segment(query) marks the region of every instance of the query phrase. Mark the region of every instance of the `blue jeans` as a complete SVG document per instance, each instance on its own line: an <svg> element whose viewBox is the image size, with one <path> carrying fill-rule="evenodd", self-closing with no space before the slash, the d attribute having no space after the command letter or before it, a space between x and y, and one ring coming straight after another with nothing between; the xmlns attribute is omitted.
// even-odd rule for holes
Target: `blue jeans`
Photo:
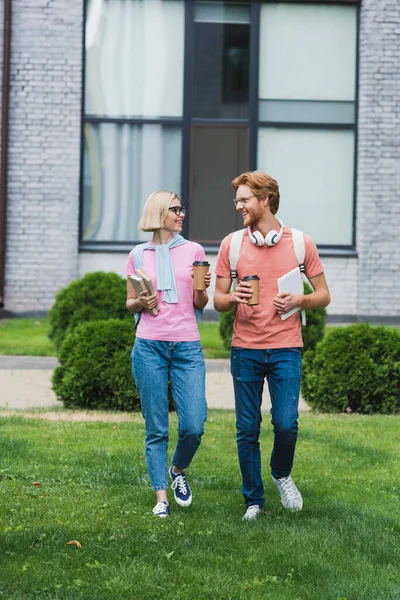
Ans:
<svg viewBox="0 0 400 600"><path fill-rule="evenodd" d="M231 373L233 378L235 397L238 457L242 476L242 489L246 506L254 504L264 505L264 489L261 474L261 462L259 441L260 427L262 419L261 411L262 395L265 377L267 378L271 400L271 411L274 436L274 442L270 463L272 474L276 479L290 475L293 464L298 428L298 404L300 389L301 363L301 348L288 348L264 350L248 349L233 347L231 354Z"/></svg>
<svg viewBox="0 0 400 600"><path fill-rule="evenodd" d="M178 438L171 464L182 469L188 468L199 446L204 430L204 422L207 417L207 407L205 395L205 363L200 342L177 342L155 341L136 338L131 357L132 361L132 373L140 396L142 412L145 420L146 434L145 444L146 450L146 462L153 491L167 489L168 449L168 379L171 383L172 393L178 418Z"/></svg>

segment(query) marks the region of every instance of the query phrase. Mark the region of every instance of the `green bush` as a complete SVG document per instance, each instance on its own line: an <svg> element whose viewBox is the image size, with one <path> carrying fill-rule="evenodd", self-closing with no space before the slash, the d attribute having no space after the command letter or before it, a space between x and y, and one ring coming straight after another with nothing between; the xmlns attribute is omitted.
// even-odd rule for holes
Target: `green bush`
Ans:
<svg viewBox="0 0 400 600"><path fill-rule="evenodd" d="M314 349L319 341L323 339L325 331L326 309L324 306L316 309L306 309L306 325L302 327L302 335L304 347L303 348L303 353L310 349ZM304 294L309 294L313 292L312 286L304 283Z"/></svg>
<svg viewBox="0 0 400 600"><path fill-rule="evenodd" d="M336 328L318 344L315 350L308 351L303 358L302 394L306 402L314 408L327 412L354 412L366 414L379 413L391 414L400 412L400 334L396 331L381 327L372 327L366 324L357 324L352 326Z"/></svg>
<svg viewBox="0 0 400 600"><path fill-rule="evenodd" d="M306 317L307 325L302 327L302 334L304 346L303 351L315 348L317 344L324 336L326 313L326 309L323 307L311 310L306 310ZM232 310L224 313L220 313L219 320L219 332L223 342L224 348L231 350L231 340L233 333L233 328L235 312L236 311ZM308 284L304 284L304 293L308 294L312 292L312 288Z"/></svg>
<svg viewBox="0 0 400 600"><path fill-rule="evenodd" d="M54 371L52 381L54 390L58 399L68 408L78 408L108 410L123 410L132 411L139 410L139 397L131 374L130 355L135 337L134 325L132 320L123 320L113 319L83 323L77 326L65 339L60 348L59 355L60 364Z"/></svg>
<svg viewBox="0 0 400 600"><path fill-rule="evenodd" d="M131 320L130 314L126 308L126 281L116 273L98 272L86 274L82 279L72 281L69 285L58 292L54 304L49 313L49 337L54 343L58 351L66 335L78 325L84 322L111 319Z"/></svg>

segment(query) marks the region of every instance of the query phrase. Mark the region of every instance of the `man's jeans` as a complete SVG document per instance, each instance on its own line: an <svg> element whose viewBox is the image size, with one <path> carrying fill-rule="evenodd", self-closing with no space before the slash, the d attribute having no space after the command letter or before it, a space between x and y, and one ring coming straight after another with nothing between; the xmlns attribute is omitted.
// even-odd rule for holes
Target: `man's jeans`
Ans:
<svg viewBox="0 0 400 600"><path fill-rule="evenodd" d="M167 489L168 449L168 379L171 383L172 393L178 418L178 439L172 459L172 464L182 469L187 468L200 444L204 429L204 422L207 416L207 407L205 395L205 363L200 342L173 342L155 341L136 338L132 354L132 373L139 393L146 429L146 462L153 491Z"/></svg>
<svg viewBox="0 0 400 600"><path fill-rule="evenodd" d="M235 395L238 456L242 477L242 489L246 506L254 504L264 505L264 491L261 473L261 462L259 441L260 427L262 419L261 412L262 395L265 377L267 378L272 405L271 412L274 431L274 442L270 463L272 475L278 478L288 476L292 469L298 429L298 404L300 389L301 363L301 348L288 348L264 350L248 349L233 347L231 354L231 371L233 379Z"/></svg>

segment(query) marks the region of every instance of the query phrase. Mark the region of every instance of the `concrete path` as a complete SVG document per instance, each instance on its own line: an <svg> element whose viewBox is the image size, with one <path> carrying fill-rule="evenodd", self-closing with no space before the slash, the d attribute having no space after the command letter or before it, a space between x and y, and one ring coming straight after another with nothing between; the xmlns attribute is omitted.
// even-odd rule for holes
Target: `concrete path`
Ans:
<svg viewBox="0 0 400 600"><path fill-rule="evenodd" d="M53 357L30 357L0 356L0 408L19 409L51 407L62 406L57 400L51 388L51 375L53 370L57 365L57 359ZM206 383L208 408L227 409L234 409L233 385L230 373L229 360L221 359L206 360L207 376ZM263 410L267 411L270 407L270 400L267 385L264 385ZM299 407L300 411L307 411L308 407L301 398Z"/></svg>

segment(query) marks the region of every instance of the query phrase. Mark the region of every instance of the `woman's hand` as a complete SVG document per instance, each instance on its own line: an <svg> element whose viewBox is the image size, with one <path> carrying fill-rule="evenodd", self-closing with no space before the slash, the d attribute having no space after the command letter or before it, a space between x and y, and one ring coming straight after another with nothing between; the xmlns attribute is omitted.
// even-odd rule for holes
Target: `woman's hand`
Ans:
<svg viewBox="0 0 400 600"><path fill-rule="evenodd" d="M207 288L209 287L211 283L211 279L212 275L211 272L208 272L205 276L204 278L206 287Z"/></svg>
<svg viewBox="0 0 400 600"><path fill-rule="evenodd" d="M142 291L137 299L140 306L143 310L149 311L154 308L158 307L158 297L157 293L150 295L149 294L148 290L144 290L146 291Z"/></svg>

